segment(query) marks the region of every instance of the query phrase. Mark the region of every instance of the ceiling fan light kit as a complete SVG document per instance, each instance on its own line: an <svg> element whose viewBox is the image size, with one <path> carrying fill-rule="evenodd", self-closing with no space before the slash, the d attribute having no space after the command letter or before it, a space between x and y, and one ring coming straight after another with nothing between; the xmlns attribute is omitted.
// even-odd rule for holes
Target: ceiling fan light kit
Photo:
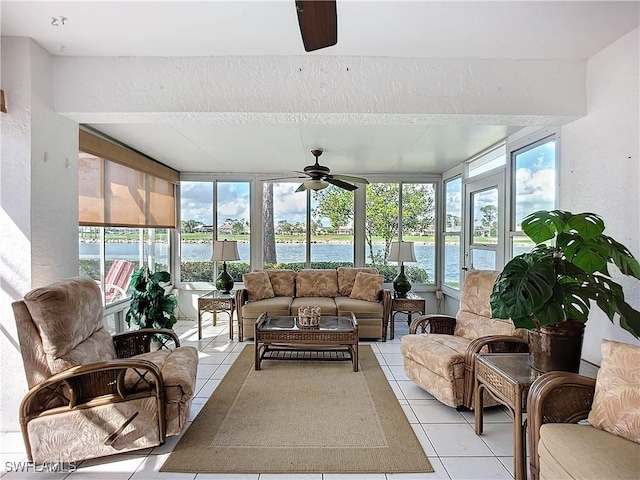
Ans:
<svg viewBox="0 0 640 480"><path fill-rule="evenodd" d="M329 183L322 180L315 180L311 179L313 180L308 180L302 183L308 189L316 191L321 190L328 187Z"/></svg>

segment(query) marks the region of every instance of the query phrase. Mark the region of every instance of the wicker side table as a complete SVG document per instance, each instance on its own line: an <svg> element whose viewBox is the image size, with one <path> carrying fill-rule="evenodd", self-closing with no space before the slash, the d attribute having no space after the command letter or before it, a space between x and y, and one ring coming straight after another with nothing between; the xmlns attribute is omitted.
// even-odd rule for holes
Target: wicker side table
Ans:
<svg viewBox="0 0 640 480"><path fill-rule="evenodd" d="M395 315L398 313L404 313L408 315L408 324L411 325L412 314L416 313L425 314L426 312L426 300L413 292L413 291L408 292L406 297L393 297L392 299L390 320L389 337L390 339L394 339L395 333Z"/></svg>
<svg viewBox="0 0 640 480"><path fill-rule="evenodd" d="M229 294L225 294L217 290L213 290L198 298L198 339L202 339L202 313L207 312L212 313L214 327L217 323L217 312L226 312L229 317L229 338L233 340L233 312L235 309L235 291L232 290Z"/></svg>
<svg viewBox="0 0 640 480"><path fill-rule="evenodd" d="M511 353L507 354L477 354L475 364L475 383L474 387L475 405L475 429L477 436L483 433L483 397L485 389L498 401L507 407L513 419L514 466L515 480L526 480L525 449L525 442L522 415L526 410L526 401L528 390L538 374L529 366L528 353Z"/></svg>

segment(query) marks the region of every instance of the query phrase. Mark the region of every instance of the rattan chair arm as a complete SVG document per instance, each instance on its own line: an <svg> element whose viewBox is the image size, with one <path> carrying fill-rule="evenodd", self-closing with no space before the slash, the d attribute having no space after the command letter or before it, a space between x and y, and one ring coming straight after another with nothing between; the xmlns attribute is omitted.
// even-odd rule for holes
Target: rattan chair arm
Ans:
<svg viewBox="0 0 640 480"><path fill-rule="evenodd" d="M235 304L238 321L238 326L242 325L243 320L242 313L242 306L248 302L248 290L241 288L236 291L235 296ZM242 338L239 339L242 341Z"/></svg>
<svg viewBox="0 0 640 480"><path fill-rule="evenodd" d="M163 379L159 368L150 361L138 359L134 360L115 360L99 362L71 368L52 376L30 389L22 399L19 410L21 429L28 459L33 460L28 424L34 418L62 414L78 409L97 407L142 398L154 397L158 415L158 427L160 442L164 442L166 431ZM128 392L125 386L125 373L130 369L135 369L143 379L147 374L150 378L146 380L149 388Z"/></svg>
<svg viewBox="0 0 640 480"><path fill-rule="evenodd" d="M379 296L379 300L382 304L383 308L382 327L381 337L384 343L385 341L386 343L388 325L390 320L391 314L392 295L390 290L386 289L381 289Z"/></svg>
<svg viewBox="0 0 640 480"><path fill-rule="evenodd" d="M594 397L596 380L574 373L554 371L542 375L533 382L528 392L527 403L528 440L530 449L530 470L532 480L538 480L539 474L538 443L540 439L540 429L543 424L550 423L576 423L588 417Z"/></svg>
<svg viewBox="0 0 640 480"><path fill-rule="evenodd" d="M464 386L463 405L469 409L473 408L473 394L475 378L475 355L485 348L490 353L524 353L528 352L528 342L521 337L505 335L490 335L480 337L470 342L465 353L464 364L465 369L464 374Z"/></svg>
<svg viewBox="0 0 640 480"><path fill-rule="evenodd" d="M137 391L136 394L163 396L164 386L160 369L153 363L147 360L137 359L117 359L108 361L99 362L73 367L48 378L28 391L23 398L20 406L21 420L25 425L30 419L41 415L48 410L59 409L65 406L64 411L75 408L79 405L112 403L123 400L128 398L130 394L124 384L124 375L128 369L135 369L142 375L149 375L151 381L146 382L149 388Z"/></svg>
<svg viewBox="0 0 640 480"><path fill-rule="evenodd" d="M113 335L112 337L118 358L128 358L140 354L150 352L152 340L159 340L159 348L176 348L180 346L180 341L178 336L172 329L157 329L145 328L147 329L132 330ZM174 343L174 346L169 345L170 341Z"/></svg>
<svg viewBox="0 0 640 480"><path fill-rule="evenodd" d="M409 329L409 333L412 334L418 333L418 329L420 328L421 333L426 333L428 328L430 334L443 334L454 335L456 323L456 318L448 315L436 314L429 314L415 318L412 322Z"/></svg>

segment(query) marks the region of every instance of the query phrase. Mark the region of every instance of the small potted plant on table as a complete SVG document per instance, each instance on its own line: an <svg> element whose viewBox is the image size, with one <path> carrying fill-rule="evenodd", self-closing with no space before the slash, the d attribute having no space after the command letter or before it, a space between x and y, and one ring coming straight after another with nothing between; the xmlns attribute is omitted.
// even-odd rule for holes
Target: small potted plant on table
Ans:
<svg viewBox="0 0 640 480"><path fill-rule="evenodd" d="M537 244L531 252L518 255L509 261L497 278L490 300L493 317L511 319L516 327L529 329L530 362L533 368L540 371L563 370L577 372L580 362L584 327L593 301L612 321L618 316L620 326L640 339L640 313L626 302L622 287L612 279L607 266L614 263L623 274L640 279L640 265L626 247L604 233L605 226L601 217L592 213L573 213L559 210L534 212L523 219L522 230ZM544 244L550 240L554 240L552 245Z"/></svg>

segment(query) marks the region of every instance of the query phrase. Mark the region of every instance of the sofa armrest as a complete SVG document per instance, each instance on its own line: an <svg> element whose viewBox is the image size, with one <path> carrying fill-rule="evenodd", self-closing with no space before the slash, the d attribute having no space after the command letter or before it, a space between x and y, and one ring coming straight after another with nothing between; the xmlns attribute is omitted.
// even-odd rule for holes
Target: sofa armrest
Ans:
<svg viewBox="0 0 640 480"><path fill-rule="evenodd" d="M417 317L411 323L409 331L410 334L423 333L427 333L427 328L431 334L442 334L453 335L455 330L456 322L455 317L439 314L430 314Z"/></svg>
<svg viewBox="0 0 640 480"><path fill-rule="evenodd" d="M491 335L478 338L470 342L465 353L464 366L465 366L464 377L464 395L463 402L464 406L470 409L473 408L473 396L475 377L475 360L476 354L486 347L488 353L527 353L529 350L527 341L521 337L505 335Z"/></svg>
<svg viewBox="0 0 640 480"><path fill-rule="evenodd" d="M539 468L538 445L540 438L540 427L546 423L575 423L587 418L594 398L596 380L574 373L554 371L544 374L535 380L529 390L527 400L527 415L528 429L527 433L530 450L530 464L531 478L535 480L539 479Z"/></svg>
<svg viewBox="0 0 640 480"><path fill-rule="evenodd" d="M152 341L159 343L159 349L166 348L170 349L180 347L180 341L178 335L171 329L150 329L145 329L133 330L116 334L112 337L117 356L119 358L128 358L135 355L150 352Z"/></svg>

